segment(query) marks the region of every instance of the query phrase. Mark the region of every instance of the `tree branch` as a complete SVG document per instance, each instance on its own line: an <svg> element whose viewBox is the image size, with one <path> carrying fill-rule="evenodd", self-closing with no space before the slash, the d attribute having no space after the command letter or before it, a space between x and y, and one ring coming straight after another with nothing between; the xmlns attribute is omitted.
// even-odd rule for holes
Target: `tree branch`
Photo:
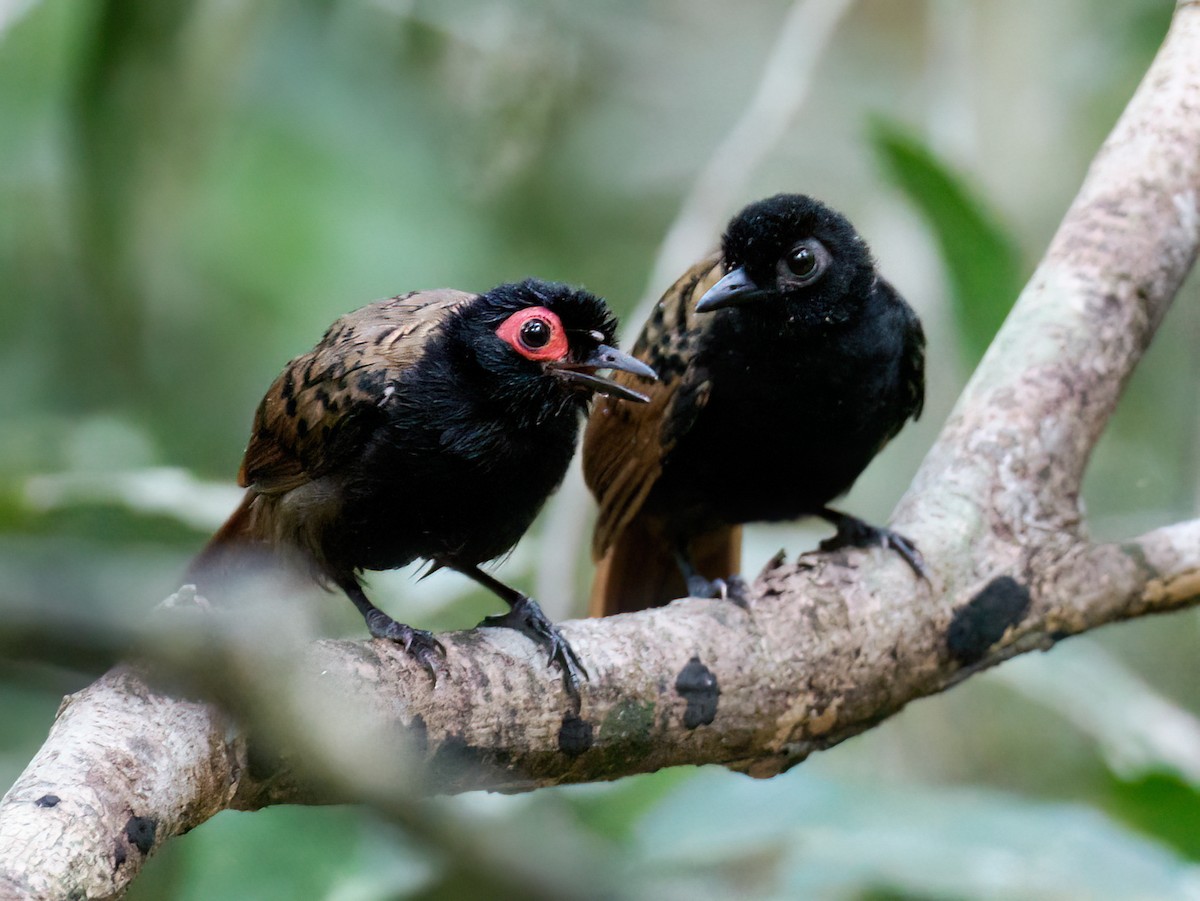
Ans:
<svg viewBox="0 0 1200 901"><path fill-rule="evenodd" d="M297 654L267 661L243 634L214 642L192 641L182 659L159 651L159 660L216 698L223 708L175 697L120 668L65 702L46 744L0 804L0 897L118 896L152 849L222 809L355 796L398 808L408 784L423 793L485 788L518 791L549 784L607 779L684 763L715 763L767 777L874 725L916 698L937 692L1004 659L1112 621L1194 605L1200 597L1200 520L1171 526L1122 544L1090 544L1077 500L1083 469L1132 369L1196 257L1200 227L1200 7L1183 2L1160 54L1094 163L1048 252L965 391L896 513L895 526L918 541L935 575L933 584L917 582L895 556L879 552L840 553L773 562L757 581L750 611L719 601L686 600L643 613L566 624L563 629L593 672L576 717L538 654L516 633L486 629L445 635L448 671L435 687L404 654L385 642L320 641Z"/></svg>

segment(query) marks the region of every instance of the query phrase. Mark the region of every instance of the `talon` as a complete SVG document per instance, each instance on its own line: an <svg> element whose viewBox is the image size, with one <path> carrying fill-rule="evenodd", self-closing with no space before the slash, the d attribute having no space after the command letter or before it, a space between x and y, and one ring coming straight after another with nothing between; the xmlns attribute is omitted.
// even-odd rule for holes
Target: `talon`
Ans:
<svg viewBox="0 0 1200 901"><path fill-rule="evenodd" d="M722 584L722 597L744 609L749 611L750 593L750 587L746 580L736 574L724 580L720 580Z"/></svg>
<svg viewBox="0 0 1200 901"><path fill-rule="evenodd" d="M488 616L479 625L484 627L511 628L521 633L546 649L548 656L547 665L557 665L561 672L564 688L571 700L573 708L578 713L582 703L579 691L580 676L584 682L590 679L589 673L574 650L558 628L545 615L538 604L532 599L522 595L512 603L512 607L507 613Z"/></svg>
<svg viewBox="0 0 1200 901"><path fill-rule="evenodd" d="M850 547L863 548L877 546L894 550L909 566L919 578L929 582L929 572L920 553L913 542L898 533L886 528L874 526L854 517L826 508L817 514L835 525L837 531L835 535L820 542L819 547L822 551L832 551Z"/></svg>
<svg viewBox="0 0 1200 901"><path fill-rule="evenodd" d="M691 573L686 578L686 583L688 596L700 598L714 598L719 596L719 588L716 581L711 581L696 573Z"/></svg>
<svg viewBox="0 0 1200 901"><path fill-rule="evenodd" d="M710 580L694 572L686 577L688 597L728 600L743 608L748 610L749 587L745 580L736 575Z"/></svg>
<svg viewBox="0 0 1200 901"><path fill-rule="evenodd" d="M881 530L885 532L881 543L885 547L889 547L897 552L920 578L928 582L930 578L929 570L924 562L923 557L915 545L902 536L889 530Z"/></svg>
<svg viewBox="0 0 1200 901"><path fill-rule="evenodd" d="M446 654L444 645L429 631L416 629L395 620L377 609L366 618L369 633L375 638L391 641L401 646L405 652L424 668L436 686L439 673L446 672L441 664Z"/></svg>

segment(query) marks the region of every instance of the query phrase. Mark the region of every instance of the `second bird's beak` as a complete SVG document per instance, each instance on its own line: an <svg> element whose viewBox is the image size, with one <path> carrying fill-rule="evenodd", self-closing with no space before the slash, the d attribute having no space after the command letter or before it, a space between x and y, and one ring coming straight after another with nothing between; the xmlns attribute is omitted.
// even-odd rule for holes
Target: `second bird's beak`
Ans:
<svg viewBox="0 0 1200 901"><path fill-rule="evenodd" d="M596 393L612 397L643 403L650 401L647 396L610 379L596 374L597 370L605 369L628 372L634 375L656 381L658 376L653 369L635 358L608 345L600 344L581 362L566 361L547 364L558 376L566 380L582 384Z"/></svg>
<svg viewBox="0 0 1200 901"><path fill-rule="evenodd" d="M701 298L695 308L697 312L706 313L753 300L766 293L749 276L742 266L730 271L706 292Z"/></svg>

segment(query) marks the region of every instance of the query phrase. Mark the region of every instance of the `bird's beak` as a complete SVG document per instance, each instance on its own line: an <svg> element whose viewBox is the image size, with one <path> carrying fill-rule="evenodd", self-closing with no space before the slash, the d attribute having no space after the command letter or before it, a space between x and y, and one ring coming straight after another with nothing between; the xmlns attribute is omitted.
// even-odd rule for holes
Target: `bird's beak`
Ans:
<svg viewBox="0 0 1200 901"><path fill-rule="evenodd" d="M703 295L696 306L696 311L702 313L710 312L756 299L767 292L760 288L748 275L742 266L732 270L722 278Z"/></svg>
<svg viewBox="0 0 1200 901"><path fill-rule="evenodd" d="M608 345L598 344L583 362L566 361L548 364L559 377L585 386L594 392L608 396L642 403L649 402L649 397L610 379L596 374L597 370L605 369L627 372L643 378L657 380L657 375L653 369L635 358Z"/></svg>

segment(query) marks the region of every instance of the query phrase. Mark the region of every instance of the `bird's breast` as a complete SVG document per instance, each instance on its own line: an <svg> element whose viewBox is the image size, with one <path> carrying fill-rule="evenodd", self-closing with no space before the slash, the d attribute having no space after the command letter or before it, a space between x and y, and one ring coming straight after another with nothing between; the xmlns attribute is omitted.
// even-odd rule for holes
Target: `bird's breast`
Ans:
<svg viewBox="0 0 1200 901"><path fill-rule="evenodd" d="M757 351L727 350L699 361L709 370L709 397L689 432L681 437L666 459L657 493L664 508L691 510L699 518L725 523L791 519L822 506L847 490L897 425L887 411L893 405L887 365L838 354L837 348L792 346L764 346Z"/></svg>
<svg viewBox="0 0 1200 901"><path fill-rule="evenodd" d="M350 479L349 498L344 511L345 536L341 544L356 568L385 569L401 566L418 558L456 559L473 565L506 553L525 532L551 492L563 478L574 447L575 431L542 423L542 427L522 428L478 417L421 418L419 422L393 422L377 436Z"/></svg>

